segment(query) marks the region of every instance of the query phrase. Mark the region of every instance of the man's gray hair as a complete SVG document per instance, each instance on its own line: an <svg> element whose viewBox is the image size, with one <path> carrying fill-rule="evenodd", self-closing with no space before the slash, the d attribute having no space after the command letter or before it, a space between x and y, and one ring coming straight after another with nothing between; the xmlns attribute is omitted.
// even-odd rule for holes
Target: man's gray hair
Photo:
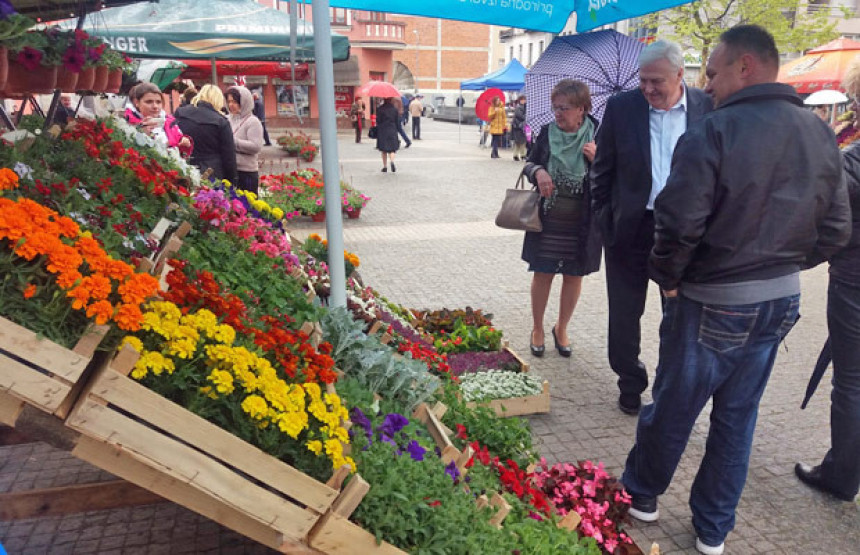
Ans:
<svg viewBox="0 0 860 555"><path fill-rule="evenodd" d="M668 40L660 39L645 47L641 52L639 56L639 66L640 68L663 59L667 60L675 71L684 68L684 61L682 49L679 44Z"/></svg>

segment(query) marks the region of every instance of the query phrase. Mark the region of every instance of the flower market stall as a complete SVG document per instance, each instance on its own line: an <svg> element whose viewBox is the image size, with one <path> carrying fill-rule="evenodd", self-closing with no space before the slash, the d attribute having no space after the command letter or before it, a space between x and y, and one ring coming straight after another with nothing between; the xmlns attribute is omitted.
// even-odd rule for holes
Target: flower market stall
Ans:
<svg viewBox="0 0 860 555"><path fill-rule="evenodd" d="M300 211L295 196L315 189L322 176L307 170L266 177L263 198L234 189L228 182L205 182L177 153L163 148L121 121L79 121L42 133L7 135L0 151L0 262L3 266L0 305L0 422L55 445L137 486L196 511L275 550L293 553L390 553L435 551L442 553L639 553L624 531L629 498L600 465L585 461L550 466L536 457L528 422L514 416L549 411L549 387L510 349L489 315L476 308L420 310L403 307L361 281L359 255L344 251L348 291L347 307L330 308L329 262L333 254L323 236L300 241L286 227ZM361 206L368 200L345 185L341 209L348 212L353 193Z"/></svg>

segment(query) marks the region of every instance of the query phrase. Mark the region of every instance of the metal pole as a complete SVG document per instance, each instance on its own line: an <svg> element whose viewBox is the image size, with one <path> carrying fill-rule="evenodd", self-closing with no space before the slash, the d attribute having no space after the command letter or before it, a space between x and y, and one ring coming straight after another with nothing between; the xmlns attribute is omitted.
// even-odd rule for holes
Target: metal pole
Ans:
<svg viewBox="0 0 860 555"><path fill-rule="evenodd" d="M328 262L331 284L329 307L346 307L346 282L344 258L343 224L340 200L340 177L338 165L338 152L334 89L333 58L331 39L329 0L315 0L312 4L312 18L314 29L317 99L319 110L322 161L326 209L326 227L329 258Z"/></svg>
<svg viewBox="0 0 860 555"><path fill-rule="evenodd" d="M218 86L217 64L215 58L211 58L211 75L212 85L217 86Z"/></svg>

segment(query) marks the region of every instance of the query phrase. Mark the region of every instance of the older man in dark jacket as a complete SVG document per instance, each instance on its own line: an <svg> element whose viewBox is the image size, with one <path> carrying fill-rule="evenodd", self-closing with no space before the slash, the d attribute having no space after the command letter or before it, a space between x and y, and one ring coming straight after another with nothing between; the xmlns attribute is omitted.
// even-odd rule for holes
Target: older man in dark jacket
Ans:
<svg viewBox="0 0 860 555"><path fill-rule="evenodd" d="M667 299L660 331L660 359L653 388L654 403L641 409L636 442L628 458L622 481L632 497L631 516L650 522L658 518L657 497L668 488L697 417L709 399L714 399L706 451L689 496L699 552L709 555L722 554L726 536L734 527L735 510L745 483L759 401L769 377L779 345L799 317L800 285L799 272L813 260L827 259L847 243L851 231L848 196L834 135L823 121L807 110L790 86L775 83L780 60L771 34L757 26L739 26L724 32L707 65L707 90L718 108L686 131L677 144L670 176L655 205L655 243L649 263L651 277L660 285Z"/></svg>

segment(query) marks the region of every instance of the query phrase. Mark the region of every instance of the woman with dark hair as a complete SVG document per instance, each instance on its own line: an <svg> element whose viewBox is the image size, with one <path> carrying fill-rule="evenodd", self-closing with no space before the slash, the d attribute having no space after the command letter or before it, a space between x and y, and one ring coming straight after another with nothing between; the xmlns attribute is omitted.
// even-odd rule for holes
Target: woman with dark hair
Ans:
<svg viewBox="0 0 860 555"><path fill-rule="evenodd" d="M522 95L517 100L511 127L511 139L514 143L513 156L514 161L526 160L526 147L527 139L525 131L526 117L526 96Z"/></svg>
<svg viewBox="0 0 860 555"><path fill-rule="evenodd" d="M226 179L232 183L237 183L236 153L230 124L220 111L224 106L224 95L218 87L208 84L202 87L190 104L179 108L176 113L177 119L182 127L195 141L195 148L190 160L202 173L211 168L211 177L217 180Z"/></svg>
<svg viewBox="0 0 860 555"><path fill-rule="evenodd" d="M541 196L540 213L543 228L541 232L526 232L521 256L533 274L531 289L533 325L530 340L531 353L538 358L544 354L544 316L554 275L563 274L558 318L551 331L555 347L561 356L570 358L572 351L567 328L580 294L583 276L598 270L600 265L601 245L596 223L590 212L590 194L587 175L596 152L594 138L598 122L589 114L592 105L588 87L580 81L564 79L553 88L551 99L555 121L542 127L524 168L525 175L538 189Z"/></svg>
<svg viewBox="0 0 860 555"><path fill-rule="evenodd" d="M166 113L163 109L163 96L161 91L156 85L146 82L141 82L133 87L129 92L129 101L124 114L126 120L166 146L179 148L182 154L186 155L192 151L192 141L184 135L173 116Z"/></svg>
<svg viewBox="0 0 860 555"><path fill-rule="evenodd" d="M376 124L377 132L376 147L381 153L383 165L382 172L388 172L388 160L390 157L391 165L391 171L396 173L396 167L394 163L395 154L399 148L400 144L398 136L398 122L400 115L397 108L391 98L386 98L378 107L376 113Z"/></svg>
<svg viewBox="0 0 860 555"><path fill-rule="evenodd" d="M229 88L226 94L230 125L231 125L236 152L237 170L238 175L237 188L257 193L259 180L259 164L258 157L264 142L262 122L253 114L254 103L253 95L245 86L234 86Z"/></svg>

